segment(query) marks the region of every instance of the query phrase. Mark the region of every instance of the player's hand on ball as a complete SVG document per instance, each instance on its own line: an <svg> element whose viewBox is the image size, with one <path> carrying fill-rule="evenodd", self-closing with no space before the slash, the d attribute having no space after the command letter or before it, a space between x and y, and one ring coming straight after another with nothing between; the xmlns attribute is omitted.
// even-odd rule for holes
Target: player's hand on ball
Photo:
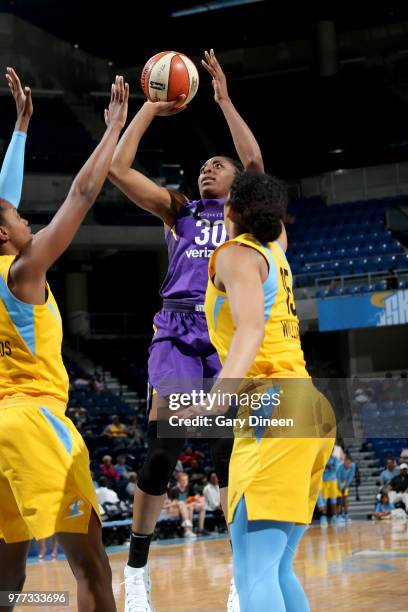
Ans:
<svg viewBox="0 0 408 612"><path fill-rule="evenodd" d="M207 71L212 77L212 84L214 91L214 99L219 104L225 101L229 100L226 77L216 57L213 48L210 52L206 51L204 53L206 59L201 61L202 64Z"/></svg>
<svg viewBox="0 0 408 612"><path fill-rule="evenodd" d="M129 84L124 82L123 76L116 76L115 83L112 84L111 91L111 98L109 106L104 112L104 116L107 127L120 126L118 127L123 128L126 122L128 108L129 88Z"/></svg>
<svg viewBox="0 0 408 612"><path fill-rule="evenodd" d="M151 101L147 101L146 104L150 106L153 110L156 116L170 116L178 113L186 109L188 107L184 103L186 97L185 95L181 95L172 101L157 101L155 102Z"/></svg>
<svg viewBox="0 0 408 612"><path fill-rule="evenodd" d="M7 67L6 78L11 92L15 101L17 113L18 117L23 117L27 119L30 119L33 113L33 107L31 95L31 89L28 87L22 87L20 80L14 69L10 67Z"/></svg>

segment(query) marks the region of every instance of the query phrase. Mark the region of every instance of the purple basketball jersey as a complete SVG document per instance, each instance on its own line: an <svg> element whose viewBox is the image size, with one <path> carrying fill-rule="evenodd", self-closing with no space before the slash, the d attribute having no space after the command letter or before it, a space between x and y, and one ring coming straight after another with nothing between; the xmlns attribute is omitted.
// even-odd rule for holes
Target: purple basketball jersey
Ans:
<svg viewBox="0 0 408 612"><path fill-rule="evenodd" d="M160 295L166 299L180 300L193 304L203 304L207 286L208 272L208 261L215 248L227 240L223 217L224 200L218 199L204 199L200 200L187 202L179 209L174 226L167 232L166 239L168 249L169 263L168 272L161 288Z"/></svg>

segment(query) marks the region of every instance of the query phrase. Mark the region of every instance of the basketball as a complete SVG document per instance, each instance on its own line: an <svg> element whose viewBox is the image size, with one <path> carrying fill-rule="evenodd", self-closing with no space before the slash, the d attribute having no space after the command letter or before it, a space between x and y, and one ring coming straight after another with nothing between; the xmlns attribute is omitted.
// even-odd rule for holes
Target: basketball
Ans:
<svg viewBox="0 0 408 612"><path fill-rule="evenodd" d="M197 92L199 81L199 75L194 63L186 55L173 51L166 51L156 54L150 58L143 68L141 78L142 89L146 97L153 102L158 101L172 101L182 94L186 96L185 104L188 104L193 98Z"/></svg>

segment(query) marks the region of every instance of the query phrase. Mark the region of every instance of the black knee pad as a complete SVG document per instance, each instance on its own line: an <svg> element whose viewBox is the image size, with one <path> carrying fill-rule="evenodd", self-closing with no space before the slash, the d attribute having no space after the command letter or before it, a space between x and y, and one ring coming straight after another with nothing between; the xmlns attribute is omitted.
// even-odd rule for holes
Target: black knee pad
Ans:
<svg viewBox="0 0 408 612"><path fill-rule="evenodd" d="M234 440L233 438L221 438L219 439L214 439L209 442L210 446L212 459L218 478L220 488L228 487L228 482L229 464L233 446Z"/></svg>
<svg viewBox="0 0 408 612"><path fill-rule="evenodd" d="M138 474L138 479L137 483L140 489L144 492L151 495L162 495L166 492L169 481L174 470L179 456L183 448L184 442L183 438L172 439L164 438L158 438L157 434L158 426L157 421L151 421L148 425L148 431L147 435L148 441L148 449L146 458L142 467Z"/></svg>

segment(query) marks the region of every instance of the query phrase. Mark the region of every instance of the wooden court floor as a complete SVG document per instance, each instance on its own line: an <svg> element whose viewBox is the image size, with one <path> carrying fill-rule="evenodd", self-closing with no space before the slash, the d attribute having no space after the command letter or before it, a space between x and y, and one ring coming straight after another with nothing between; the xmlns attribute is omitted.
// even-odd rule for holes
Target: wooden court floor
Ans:
<svg viewBox="0 0 408 612"><path fill-rule="evenodd" d="M318 525L310 528L300 546L296 560L296 570L309 597L312 612L347 611L356 612L378 610L382 612L408 612L408 526L384 523L355 522L343 527L330 527L322 531ZM231 572L230 549L227 539L217 539L154 547L151 556L151 569L153 584L153 601L156 612L225 612L227 594ZM75 583L65 560L33 562L28 565L25 590L57 589L70 591L70 605L66 607L15 607L19 611L44 609L51 611L65 610L76 611ZM123 610L123 567L127 557L126 551L109 553L113 574L114 591L119 611Z"/></svg>

